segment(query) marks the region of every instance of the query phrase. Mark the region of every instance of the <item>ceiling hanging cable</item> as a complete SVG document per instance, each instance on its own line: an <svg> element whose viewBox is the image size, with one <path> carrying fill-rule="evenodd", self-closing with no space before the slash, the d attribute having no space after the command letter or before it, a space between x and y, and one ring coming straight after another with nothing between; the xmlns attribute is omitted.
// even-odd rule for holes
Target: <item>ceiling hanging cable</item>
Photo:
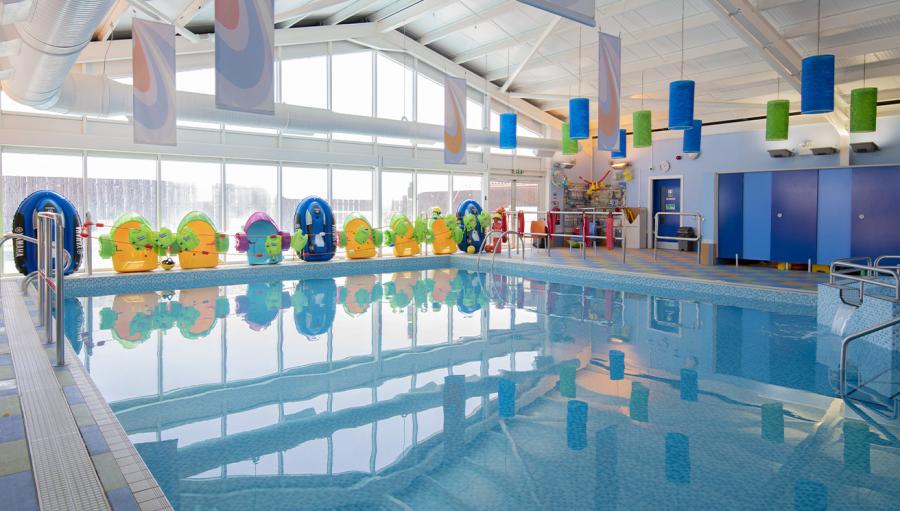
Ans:
<svg viewBox="0 0 900 511"><path fill-rule="evenodd" d="M681 50L680 79L683 80L684 78L684 51L685 47L684 40L685 9L685 2L686 1L682 0L681 25Z"/></svg>

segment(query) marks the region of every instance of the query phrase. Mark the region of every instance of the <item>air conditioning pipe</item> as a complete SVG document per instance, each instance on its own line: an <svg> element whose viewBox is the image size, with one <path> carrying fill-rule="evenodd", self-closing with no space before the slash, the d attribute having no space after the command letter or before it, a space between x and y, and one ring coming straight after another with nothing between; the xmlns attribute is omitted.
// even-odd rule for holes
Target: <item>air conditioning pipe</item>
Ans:
<svg viewBox="0 0 900 511"><path fill-rule="evenodd" d="M429 141L443 141L443 126L338 113L328 110L276 103L274 115L258 114L217 109L213 95L177 91L176 106L178 119L196 122L221 123L278 130L291 134L328 133L334 132ZM80 74L70 74L65 79L57 101L49 110L60 113L106 117L111 116L132 116L132 87L115 81L105 76ZM466 134L468 144L499 146L499 134L491 131L467 129ZM561 148L559 140L519 137L518 147L546 151L556 151Z"/></svg>
<svg viewBox="0 0 900 511"><path fill-rule="evenodd" d="M22 42L19 54L10 57L10 66L15 72L9 80L3 81L3 88L10 97L20 103L40 109L48 109L56 103L61 85L75 63L81 51L91 39L93 32L116 0L37 0L29 21L16 23L15 28Z"/></svg>

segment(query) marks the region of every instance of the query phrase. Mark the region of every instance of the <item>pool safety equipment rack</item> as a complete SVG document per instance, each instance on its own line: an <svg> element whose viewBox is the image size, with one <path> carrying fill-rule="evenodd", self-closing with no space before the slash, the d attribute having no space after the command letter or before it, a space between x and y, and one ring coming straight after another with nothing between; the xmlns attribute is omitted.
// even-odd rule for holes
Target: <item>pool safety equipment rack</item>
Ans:
<svg viewBox="0 0 900 511"><path fill-rule="evenodd" d="M867 284L889 289L893 292L891 298L895 301L900 301L900 266L895 265L891 266L882 263L887 260L900 260L900 256L892 255L883 255L876 258L873 264L871 257L853 257L834 260L830 266L829 283L839 289L841 301L848 305L859 306L863 301L865 294L865 288ZM844 297L844 291L855 287L858 292L858 301L854 303L847 302Z"/></svg>
<svg viewBox="0 0 900 511"><path fill-rule="evenodd" d="M591 217L597 217L604 218L610 215L618 221L622 236L615 236L615 226L612 234L613 240L621 242L622 256L622 262L625 263L626 253L626 244L624 222L625 213L620 211L586 209L577 211L507 211L515 221L515 229L523 240L527 238L546 238L545 247L549 256L551 243L553 238L574 239L581 242L582 259L586 259L586 250L588 241L606 241L608 233L604 235L588 235ZM556 233L550 224L557 219L565 216L576 216L581 218L581 234ZM541 233L525 232L524 225L524 214L536 215L539 219L542 216L545 220L547 232ZM598 244L594 243L595 249Z"/></svg>
<svg viewBox="0 0 900 511"><path fill-rule="evenodd" d="M697 248L698 264L702 264L702 230L703 216L696 212L656 212L653 219L653 249L654 261L657 261L658 240L669 241L673 241L696 242ZM693 237L669 236L660 236L658 231L660 216L665 216L692 217L696 219L697 226L696 235Z"/></svg>

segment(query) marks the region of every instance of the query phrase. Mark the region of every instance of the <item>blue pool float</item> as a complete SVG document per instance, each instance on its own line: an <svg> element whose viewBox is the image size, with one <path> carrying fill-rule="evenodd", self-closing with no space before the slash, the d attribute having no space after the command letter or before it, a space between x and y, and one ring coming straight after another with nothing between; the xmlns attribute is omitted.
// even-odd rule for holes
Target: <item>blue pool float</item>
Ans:
<svg viewBox="0 0 900 511"><path fill-rule="evenodd" d="M327 261L333 258L335 254L336 241L334 216L330 205L322 198L315 196L311 196L302 200L296 208L294 216L294 229L309 237L306 246L297 254L305 261Z"/></svg>
<svg viewBox="0 0 900 511"><path fill-rule="evenodd" d="M236 250L247 253L248 265L277 264L283 260L283 251L290 247L291 238L290 234L279 229L272 218L264 212L254 212L244 224L244 231L236 234Z"/></svg>
<svg viewBox="0 0 900 511"><path fill-rule="evenodd" d="M464 220L466 213L472 213L476 218L483 210L482 206L476 201L471 198L462 202L457 209L457 213L458 224L463 228L464 234L463 238L458 244L458 249L464 253L468 252L469 247L473 247L475 253L480 251L484 242L484 230L480 223L476 222L474 230L465 229Z"/></svg>
<svg viewBox="0 0 900 511"><path fill-rule="evenodd" d="M13 232L32 237L37 237L37 218L36 213L46 211L62 213L64 217L65 229L64 247L72 257L65 269L64 274L70 274L79 268L82 259L81 220L75 207L67 198L55 192L44 190L33 192L20 203L13 217ZM37 249L36 245L19 240L13 240L14 246L13 250L16 269L25 276L37 269Z"/></svg>
<svg viewBox="0 0 900 511"><path fill-rule="evenodd" d="M335 319L337 300L337 287L335 281L330 279L315 279L300 281L296 286L295 291L291 298L291 304L294 310L294 317L295 327L298 332L311 340L328 332L331 328Z"/></svg>

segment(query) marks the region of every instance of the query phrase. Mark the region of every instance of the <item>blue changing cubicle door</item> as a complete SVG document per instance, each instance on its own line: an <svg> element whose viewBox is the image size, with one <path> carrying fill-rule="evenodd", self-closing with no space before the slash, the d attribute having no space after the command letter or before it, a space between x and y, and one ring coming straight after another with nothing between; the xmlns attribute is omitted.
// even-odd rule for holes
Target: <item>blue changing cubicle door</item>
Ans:
<svg viewBox="0 0 900 511"><path fill-rule="evenodd" d="M743 241L744 235L743 231L744 191L744 174L738 173L718 174L717 215L717 257L725 259L733 259L737 253L739 258L744 258Z"/></svg>
<svg viewBox="0 0 900 511"><path fill-rule="evenodd" d="M653 180L653 217L658 212L662 212L675 213L680 212L681 202L681 178L672 178L670 179L657 179ZM674 215L662 215L659 220L659 224L658 228L660 236L675 236L681 223L681 218ZM669 242L671 240L662 240L661 243Z"/></svg>
<svg viewBox="0 0 900 511"><path fill-rule="evenodd" d="M852 171L851 249L853 257L862 256L876 257L880 255L900 255L900 166L856 168Z"/></svg>
<svg viewBox="0 0 900 511"><path fill-rule="evenodd" d="M772 176L772 172L749 172L744 175L743 202L743 250L742 259L765 261L771 260Z"/></svg>
<svg viewBox="0 0 900 511"><path fill-rule="evenodd" d="M782 262L805 263L816 260L817 240L817 205L818 171L804 171L782 171L773 173L772 184L772 225L771 244L772 260Z"/></svg>
<svg viewBox="0 0 900 511"><path fill-rule="evenodd" d="M852 170L846 169L838 169L820 170L818 184L818 200L817 263L823 265L830 265L833 260L851 256L851 223L852 211L851 204Z"/></svg>

